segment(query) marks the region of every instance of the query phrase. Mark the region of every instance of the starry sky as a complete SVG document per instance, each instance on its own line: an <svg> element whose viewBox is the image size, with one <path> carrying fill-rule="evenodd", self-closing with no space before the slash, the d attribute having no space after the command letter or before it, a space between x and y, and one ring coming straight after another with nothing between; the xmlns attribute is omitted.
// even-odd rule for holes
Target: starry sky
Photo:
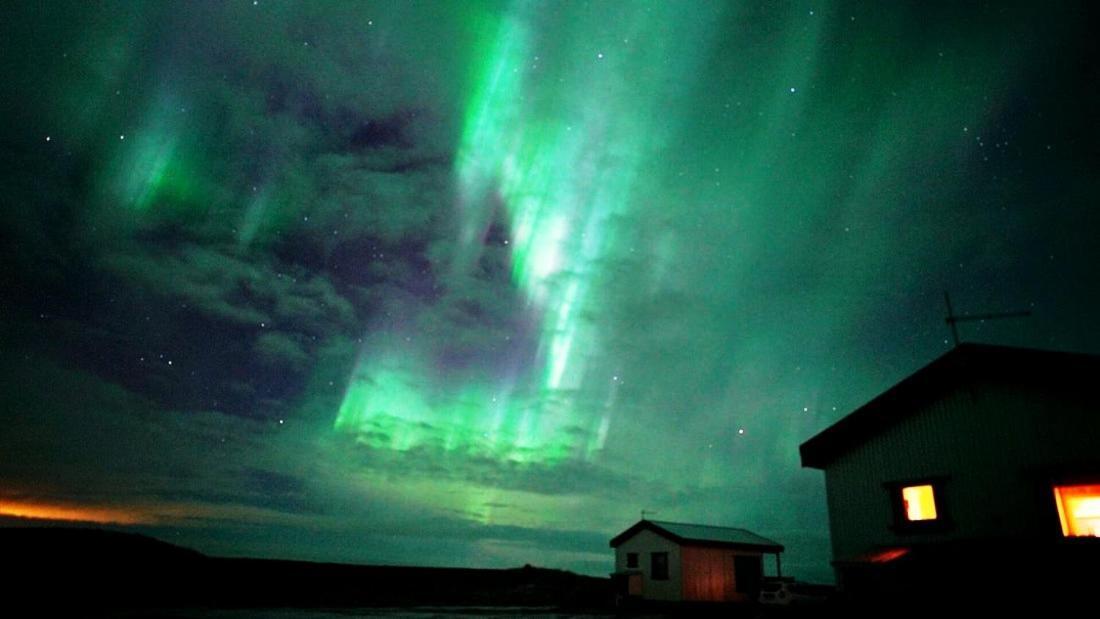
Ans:
<svg viewBox="0 0 1100 619"><path fill-rule="evenodd" d="M141 531L212 554L350 562L495 567L532 564L603 575L613 569L608 540L648 510L660 519L744 527L785 543L784 570L813 581L831 579L823 475L800 468L797 447L803 441L951 347L942 293L963 313L1030 309L1031 318L962 325L963 340L1100 353L1094 321L1099 279L1097 11L1087 2L292 2L232 0L224 2L24 2L5 5L0 23L0 196L0 523L91 522Z"/></svg>

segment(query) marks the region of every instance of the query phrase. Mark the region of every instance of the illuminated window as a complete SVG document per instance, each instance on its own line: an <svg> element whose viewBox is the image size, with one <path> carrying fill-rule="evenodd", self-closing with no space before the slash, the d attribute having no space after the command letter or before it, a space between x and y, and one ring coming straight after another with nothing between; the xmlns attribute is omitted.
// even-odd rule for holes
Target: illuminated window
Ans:
<svg viewBox="0 0 1100 619"><path fill-rule="evenodd" d="M901 488L904 518L909 521L924 521L937 519L937 513L934 489L931 484L908 486Z"/></svg>
<svg viewBox="0 0 1100 619"><path fill-rule="evenodd" d="M1053 490L1063 535L1067 537L1100 537L1100 485L1073 485L1071 486L1055 486Z"/></svg>
<svg viewBox="0 0 1100 619"><path fill-rule="evenodd" d="M949 480L946 476L929 477L887 482L883 484L893 508L893 522L889 529L901 535L939 533L949 530L953 525L944 489Z"/></svg>

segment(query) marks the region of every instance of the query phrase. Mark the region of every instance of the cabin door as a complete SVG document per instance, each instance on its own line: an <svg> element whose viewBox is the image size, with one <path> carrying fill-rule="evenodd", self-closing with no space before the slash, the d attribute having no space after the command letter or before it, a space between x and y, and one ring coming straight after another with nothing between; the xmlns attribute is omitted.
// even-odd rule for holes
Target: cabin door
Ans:
<svg viewBox="0 0 1100 619"><path fill-rule="evenodd" d="M759 593L763 573L761 556L739 555L734 557L734 577L737 592L746 595L751 599L755 599Z"/></svg>

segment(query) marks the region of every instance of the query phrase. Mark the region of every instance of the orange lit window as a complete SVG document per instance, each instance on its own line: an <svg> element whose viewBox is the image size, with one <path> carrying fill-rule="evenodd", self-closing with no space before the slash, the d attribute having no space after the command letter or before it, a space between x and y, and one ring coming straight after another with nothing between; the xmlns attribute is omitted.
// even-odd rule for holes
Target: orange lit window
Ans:
<svg viewBox="0 0 1100 619"><path fill-rule="evenodd" d="M904 487L901 489L904 515L907 521L916 521L937 520L937 514L933 486L927 483L926 485L921 485Z"/></svg>
<svg viewBox="0 0 1100 619"><path fill-rule="evenodd" d="M1100 485L1075 485L1073 486L1054 486L1054 494L1063 534L1067 537L1100 537Z"/></svg>

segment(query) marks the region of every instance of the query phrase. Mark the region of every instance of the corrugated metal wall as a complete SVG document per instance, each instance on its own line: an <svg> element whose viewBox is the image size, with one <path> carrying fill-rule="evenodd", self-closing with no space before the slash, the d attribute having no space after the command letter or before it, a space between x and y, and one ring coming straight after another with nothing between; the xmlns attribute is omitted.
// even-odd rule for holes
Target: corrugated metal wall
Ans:
<svg viewBox="0 0 1100 619"><path fill-rule="evenodd" d="M826 485L834 558L849 558L877 546L897 545L921 541L1006 535L1039 535L1049 533L1054 498L1044 499L1044 471L1096 460L1100 451L1100 408L1077 394L1042 391L1005 383L986 382L967 388L961 388L930 404L923 413L913 415L832 463L826 470ZM892 500L883 483L943 475L947 477L939 500L954 525L943 533L895 534L890 527L894 520Z"/></svg>
<svg viewBox="0 0 1100 619"><path fill-rule="evenodd" d="M721 602L744 601L748 599L747 594L738 591L738 586L735 559L739 557L752 557L760 563L759 575L763 576L763 554L726 549L685 546L681 549L682 565L682 587L684 600Z"/></svg>
<svg viewBox="0 0 1100 619"><path fill-rule="evenodd" d="M734 553L729 550L710 548L684 547L681 552L682 560L683 599L695 601L732 601L737 600L734 570Z"/></svg>

